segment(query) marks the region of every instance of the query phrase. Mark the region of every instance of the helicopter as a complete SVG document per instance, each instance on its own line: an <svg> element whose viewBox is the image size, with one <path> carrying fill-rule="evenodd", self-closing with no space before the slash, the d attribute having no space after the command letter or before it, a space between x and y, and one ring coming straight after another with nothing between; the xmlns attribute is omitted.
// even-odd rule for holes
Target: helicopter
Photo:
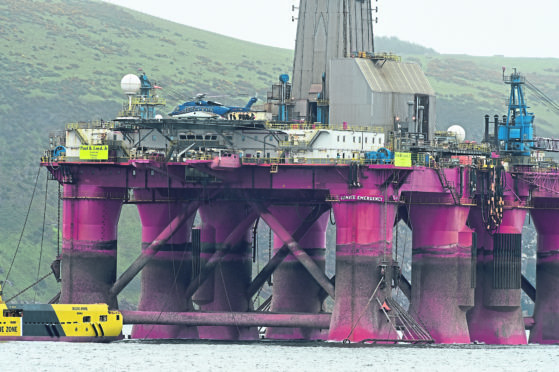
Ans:
<svg viewBox="0 0 559 372"><path fill-rule="evenodd" d="M168 115L175 118L219 118L224 119L229 113L246 112L250 111L252 105L257 101L257 97L252 97L244 107L226 106L216 101L206 100L207 94L201 93L193 97L193 101L188 101L178 106L170 113Z"/></svg>

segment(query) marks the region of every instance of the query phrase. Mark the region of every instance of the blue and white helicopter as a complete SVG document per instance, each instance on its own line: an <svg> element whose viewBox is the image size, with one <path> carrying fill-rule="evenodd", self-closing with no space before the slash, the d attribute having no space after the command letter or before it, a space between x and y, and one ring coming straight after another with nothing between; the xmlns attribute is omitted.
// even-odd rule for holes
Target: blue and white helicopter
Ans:
<svg viewBox="0 0 559 372"><path fill-rule="evenodd" d="M207 95L202 93L195 96L193 101L188 101L176 107L169 115L174 118L202 118L227 119L230 114L236 113L249 112L253 104L258 101L256 97L251 98L245 107L226 106L218 102L205 99Z"/></svg>

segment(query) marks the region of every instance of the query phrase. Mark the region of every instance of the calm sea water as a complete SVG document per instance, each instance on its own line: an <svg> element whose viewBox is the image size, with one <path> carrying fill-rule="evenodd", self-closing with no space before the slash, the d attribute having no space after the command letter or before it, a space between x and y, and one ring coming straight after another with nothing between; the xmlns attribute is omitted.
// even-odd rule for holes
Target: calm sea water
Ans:
<svg viewBox="0 0 559 372"><path fill-rule="evenodd" d="M0 342L0 371L172 371L176 370L191 371L411 371L559 371L559 346L545 346L533 345L518 347L501 347L480 345L422 346L380 346L346 345L322 342L288 343L269 342L229 343L218 342L146 341L127 340L108 344L89 344L38 342Z"/></svg>

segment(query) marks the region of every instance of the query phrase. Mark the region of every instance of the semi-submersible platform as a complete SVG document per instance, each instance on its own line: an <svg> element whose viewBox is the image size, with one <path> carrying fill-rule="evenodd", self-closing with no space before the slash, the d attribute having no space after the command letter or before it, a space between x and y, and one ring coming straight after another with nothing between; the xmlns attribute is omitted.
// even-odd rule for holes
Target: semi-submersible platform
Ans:
<svg viewBox="0 0 559 372"><path fill-rule="evenodd" d="M525 78L514 70L502 76L512 90L506 116L485 117L485 136L480 144L462 142L460 130L436 133L435 94L419 65L403 62L395 55L373 53L373 10L369 1L301 0L292 79L282 74L262 108L245 115L194 119L194 112L207 113L216 103L199 100L182 118L157 115L156 109L164 103L147 76L126 76L121 83L129 98L115 121L69 124L63 132L51 133L51 146L41 163L63 187L63 234L60 303L105 303L117 310L119 293L137 275L141 275L141 295L137 311L122 311L124 323L133 324L132 337L238 340L259 339L258 326L266 326L265 338L287 340L329 340L359 342L414 342L512 344L559 343L559 174L556 163L544 159L539 150L555 150L555 140L534 138L533 118L524 101ZM133 264L117 277L117 225L123 204L137 204L142 226L142 248ZM529 212L538 234L536 288L521 275L521 230ZM257 275L252 275L252 230L259 219L273 230L273 255ZM404 276L393 251L393 228L401 220L412 229L411 279ZM336 221L335 276L325 274L326 227ZM273 285L268 310L253 307L253 298L273 274ZM524 318L521 307L522 289L536 302L533 316ZM398 287L409 299L408 310L391 295ZM333 304L327 313L323 304L328 297ZM202 224L193 226L197 213Z"/></svg>

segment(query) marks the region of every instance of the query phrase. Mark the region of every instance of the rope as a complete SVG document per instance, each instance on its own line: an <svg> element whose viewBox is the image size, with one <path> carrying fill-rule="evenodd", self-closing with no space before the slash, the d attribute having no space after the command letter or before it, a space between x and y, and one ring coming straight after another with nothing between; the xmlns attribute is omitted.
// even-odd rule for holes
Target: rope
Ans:
<svg viewBox="0 0 559 372"><path fill-rule="evenodd" d="M384 282L384 277L385 276L381 277L375 289L369 299L366 305L363 309L361 313L356 321L352 327L347 337L342 342L346 343L350 341L349 339L360 320L369 306L374 297L378 290L382 282Z"/></svg>
<svg viewBox="0 0 559 372"><path fill-rule="evenodd" d="M175 255L173 254L172 258L173 274L173 284L169 288L170 295L167 296L165 301L157 317L156 321L158 321L162 315L165 310L166 306L170 299L172 294L172 289L177 289L177 282L180 271L184 262L187 251L188 250L184 249L182 255L179 266L175 268ZM169 182L167 187L168 193L167 210L168 208L168 228L171 229L171 212L170 187ZM144 340L148 338L151 333L156 325L157 324L153 324L149 330L145 335ZM168 168L166 168L167 176L169 178ZM172 252L175 252L173 248Z"/></svg>
<svg viewBox="0 0 559 372"><path fill-rule="evenodd" d="M61 185L59 182L58 187L58 207L57 214L58 212L57 221L57 257L61 256L60 255L60 229L61 223L60 225L61 217L61 196L62 198L61 189Z"/></svg>
<svg viewBox="0 0 559 372"><path fill-rule="evenodd" d="M27 291L29 289L33 287L45 279L49 276L53 274L52 270L51 272L50 272L46 274L34 283L24 289L18 293L7 300L4 302L9 302L16 298Z"/></svg>
<svg viewBox="0 0 559 372"><path fill-rule="evenodd" d="M48 185L48 174L46 178L45 189L44 208L43 215L43 219L42 230L40 248L40 253L37 272L37 280L39 279L41 263L42 260L43 248L45 230L46 212L47 207ZM32 302L35 302L37 293L35 292L34 297L34 301Z"/></svg>
<svg viewBox="0 0 559 372"><path fill-rule="evenodd" d="M15 253L14 254L8 271L4 281L7 285L8 279L12 269L19 250L22 239L28 219L30 212L30 211L36 190L38 182L38 180L41 168L39 166L37 173L35 181L35 183L30 202L28 208L23 227L17 244Z"/></svg>
<svg viewBox="0 0 559 372"><path fill-rule="evenodd" d="M233 313L233 309L230 300L227 288L222 270L222 262L220 259L219 266L220 276L222 280L223 289L225 294L226 299L229 307L230 312ZM236 320L235 316L233 316L233 320L235 321L235 326L237 330L239 337L241 332L241 331L239 326Z"/></svg>

